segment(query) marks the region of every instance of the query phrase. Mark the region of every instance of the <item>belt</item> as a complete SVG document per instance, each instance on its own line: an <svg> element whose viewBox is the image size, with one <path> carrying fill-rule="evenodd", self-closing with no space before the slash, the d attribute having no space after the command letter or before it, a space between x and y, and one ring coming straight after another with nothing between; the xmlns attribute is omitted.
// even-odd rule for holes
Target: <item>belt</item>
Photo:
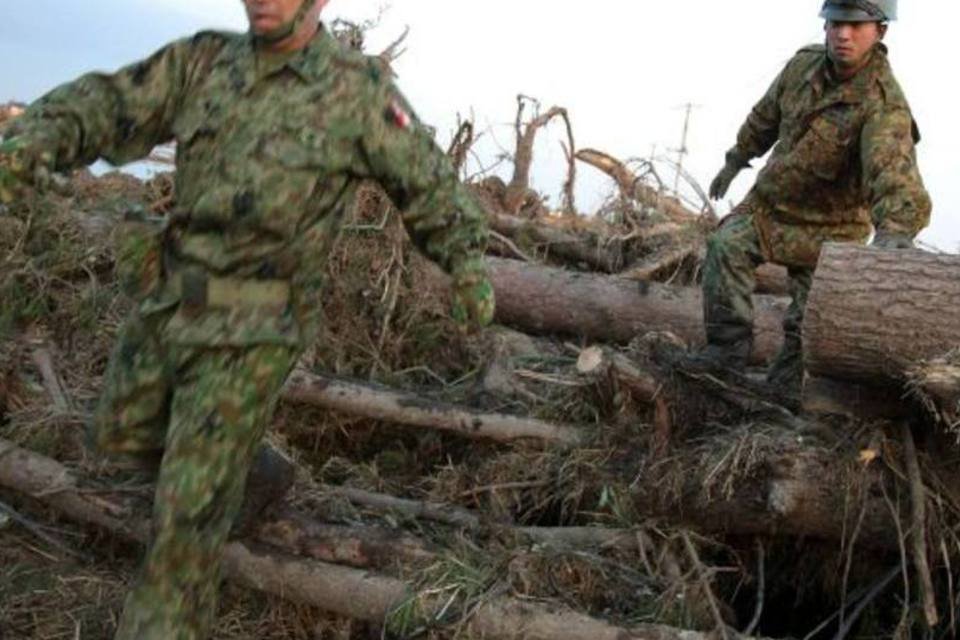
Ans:
<svg viewBox="0 0 960 640"><path fill-rule="evenodd" d="M179 275L181 302L188 309L197 311L208 308L228 309L233 308L266 308L281 311L288 306L290 299L290 283L285 280L258 280L224 277L214 277L196 269L187 269Z"/></svg>

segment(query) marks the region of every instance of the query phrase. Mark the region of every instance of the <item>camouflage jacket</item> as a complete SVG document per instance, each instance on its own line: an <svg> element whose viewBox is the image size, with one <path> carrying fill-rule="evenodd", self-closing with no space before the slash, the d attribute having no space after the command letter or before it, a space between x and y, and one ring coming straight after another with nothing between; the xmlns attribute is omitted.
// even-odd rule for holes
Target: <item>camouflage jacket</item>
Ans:
<svg viewBox="0 0 960 640"><path fill-rule="evenodd" d="M737 143L728 153L728 159L743 165L774 148L744 206L753 212L768 259L790 265L815 266L823 241L865 241L873 225L879 229L914 236L929 223L931 203L918 171L914 146L920 136L903 93L890 68L885 45L877 45L866 67L848 81L836 81L824 45L802 48L788 64L750 114L738 134Z"/></svg>
<svg viewBox="0 0 960 640"><path fill-rule="evenodd" d="M393 199L416 246L448 272L483 252L487 234L484 213L459 182L454 168L413 114L380 62L345 49L322 29L308 47L288 57L271 59L256 50L250 35L206 32L164 47L151 57L111 75L94 73L57 88L31 106L10 133L63 170L102 158L118 165L145 156L156 144L176 139L176 210L163 237L166 273L158 289L141 304L142 314L174 310L167 333L171 340L199 345L277 343L302 346L316 334L327 257L361 179L376 179ZM213 278L223 299L245 304L185 305L186 288L204 288ZM272 299L260 308L249 299L262 293ZM189 293L203 302L207 291ZM274 305L286 290L289 299ZM186 272L194 284L183 284Z"/></svg>

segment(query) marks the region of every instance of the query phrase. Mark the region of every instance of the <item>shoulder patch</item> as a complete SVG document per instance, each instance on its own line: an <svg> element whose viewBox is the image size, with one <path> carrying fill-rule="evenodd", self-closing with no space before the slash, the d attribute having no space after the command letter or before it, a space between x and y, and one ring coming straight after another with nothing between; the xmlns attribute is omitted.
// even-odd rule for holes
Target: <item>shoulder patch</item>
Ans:
<svg viewBox="0 0 960 640"><path fill-rule="evenodd" d="M388 121L396 127L400 129L409 129L412 125L414 121L413 116L400 99L394 97L389 101L385 114Z"/></svg>

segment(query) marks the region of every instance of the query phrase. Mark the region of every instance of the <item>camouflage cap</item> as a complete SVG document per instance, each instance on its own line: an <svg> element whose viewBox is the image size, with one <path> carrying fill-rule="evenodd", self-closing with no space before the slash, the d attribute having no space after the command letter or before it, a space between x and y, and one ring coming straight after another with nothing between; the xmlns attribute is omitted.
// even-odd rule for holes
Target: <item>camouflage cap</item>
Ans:
<svg viewBox="0 0 960 640"><path fill-rule="evenodd" d="M897 19L897 0L825 0L819 16L827 20L841 22L889 22Z"/></svg>

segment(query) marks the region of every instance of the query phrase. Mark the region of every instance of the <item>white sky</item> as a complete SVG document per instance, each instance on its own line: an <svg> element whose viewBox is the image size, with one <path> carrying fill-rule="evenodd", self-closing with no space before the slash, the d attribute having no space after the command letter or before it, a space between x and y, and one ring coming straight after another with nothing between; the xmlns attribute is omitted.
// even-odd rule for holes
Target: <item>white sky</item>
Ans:
<svg viewBox="0 0 960 640"><path fill-rule="evenodd" d="M537 97L545 107L557 104L569 109L578 147L596 147L622 158L664 153L679 146L685 102L695 104L685 166L705 188L720 166L742 120L792 53L801 46L822 40L822 23L817 17L821 0L631 0L594 0L588 4L551 0L392 0L380 27L369 37L369 49L376 52L410 26L406 52L395 65L400 85L424 121L436 127L441 144L447 144L459 114L474 114L479 128L490 130L476 150L489 163L503 149L513 149L512 125L518 92ZM6 1L0 9L0 98L34 99L57 84L90 69L111 69L145 56L170 39L207 27L245 29L240 0L34 0L22 3ZM960 174L953 148L960 139L956 82L943 75L955 25L960 23L960 2L906 2L888 37L893 66L913 108L924 138L919 147L920 167L935 204L932 225L920 238L951 253L960 250ZM534 184L557 204L566 166L560 146L562 126L558 123L541 136L535 161ZM611 189L606 177L581 164L577 196L581 210L592 210ZM324 18L344 17L359 20L374 17L386 0L332 0ZM755 172L745 171L727 196L734 202L748 190Z"/></svg>

